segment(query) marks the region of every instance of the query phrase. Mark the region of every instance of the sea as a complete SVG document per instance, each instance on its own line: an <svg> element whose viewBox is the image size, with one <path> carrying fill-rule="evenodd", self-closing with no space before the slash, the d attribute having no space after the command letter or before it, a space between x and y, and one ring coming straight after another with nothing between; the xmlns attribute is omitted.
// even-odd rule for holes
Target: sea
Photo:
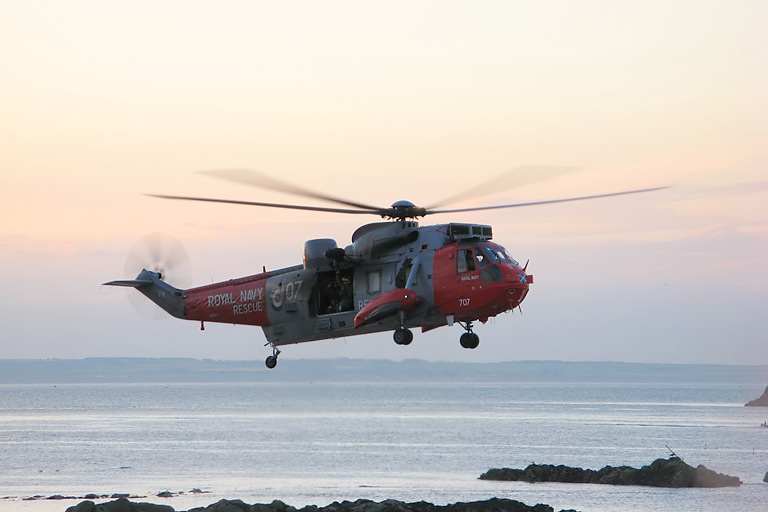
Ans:
<svg viewBox="0 0 768 512"><path fill-rule="evenodd" d="M538 362L479 364L337 360L283 361L271 372L258 363L181 360L105 360L1 362L0 372L0 509L27 512L64 511L87 495L129 494L132 500L172 505L178 512L232 498L251 503L283 502L296 507L356 499L426 501L441 505L496 497L586 512L631 511L768 511L768 429L760 425L768 419L767 408L743 406L761 394L768 383L768 367L708 366ZM738 488L678 489L578 484L479 481L478 477L490 468L525 468L529 463L565 465L596 469L607 465L640 467L675 453L693 467L702 464L714 471L740 477L744 484Z"/></svg>

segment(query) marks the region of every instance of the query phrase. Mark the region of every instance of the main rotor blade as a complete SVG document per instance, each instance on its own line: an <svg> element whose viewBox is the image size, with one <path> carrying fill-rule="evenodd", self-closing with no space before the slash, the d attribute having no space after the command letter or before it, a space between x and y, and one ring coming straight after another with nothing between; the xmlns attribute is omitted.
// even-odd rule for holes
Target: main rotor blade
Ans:
<svg viewBox="0 0 768 512"><path fill-rule="evenodd" d="M469 208L441 210L429 210L424 214L453 213L511 208L529 206L579 201L625 195L656 191L671 188L668 186L662 186L651 188L641 189L596 195L550 200L502 205Z"/></svg>
<svg viewBox="0 0 768 512"><path fill-rule="evenodd" d="M145 194L145 196L168 199L194 201L220 203L233 204L279 208L301 210L324 212L352 214L367 214L386 215L381 213L384 210L371 210L349 209L334 208L272 203L245 201L209 198L165 195L155 194Z"/></svg>
<svg viewBox="0 0 768 512"><path fill-rule="evenodd" d="M530 165L516 167L494 178L462 191L428 207L427 210L472 198L481 197L502 191L517 188L581 170L577 167L543 166ZM471 183L471 178L466 181Z"/></svg>
<svg viewBox="0 0 768 512"><path fill-rule="evenodd" d="M380 211L380 207L373 206L342 199L303 188L296 185L284 182L248 169L222 169L218 170L211 170L199 171L203 174L225 180L249 186L266 189L289 193L300 196L313 198L362 209L367 210Z"/></svg>

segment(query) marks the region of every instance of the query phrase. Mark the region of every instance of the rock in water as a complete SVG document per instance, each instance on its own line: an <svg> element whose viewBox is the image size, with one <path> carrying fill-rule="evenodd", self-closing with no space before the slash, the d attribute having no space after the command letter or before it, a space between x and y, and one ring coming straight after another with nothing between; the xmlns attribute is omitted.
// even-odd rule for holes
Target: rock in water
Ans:
<svg viewBox="0 0 768 512"><path fill-rule="evenodd" d="M704 487L708 488L723 487L736 487L742 484L739 478L714 472L703 465L693 468L676 456L669 459L658 459L649 466L645 466L639 470L638 480L640 485L645 485L657 487Z"/></svg>
<svg viewBox="0 0 768 512"><path fill-rule="evenodd" d="M190 509L188 512L250 512L256 510L257 505L249 505L241 500L229 500L223 499L209 506ZM258 505L260 512L274 512L278 511L292 512L297 509L290 507L279 501L274 501L269 505Z"/></svg>
<svg viewBox="0 0 768 512"><path fill-rule="evenodd" d="M165 505L160 505L148 503L137 503L129 501L127 498L120 498L110 502L100 504L96 504L92 501L84 501L74 506L67 508L65 512L176 512L172 507Z"/></svg>
<svg viewBox="0 0 768 512"><path fill-rule="evenodd" d="M749 402L744 405L748 406L761 406L768 407L768 386L760 397Z"/></svg>
<svg viewBox="0 0 768 512"><path fill-rule="evenodd" d="M651 464L638 469L627 466L614 467L606 466L598 471L564 466L530 464L525 470L504 468L500 469L492 469L480 476L479 479L536 482L585 483L616 485L634 485L658 487L736 487L742 484L739 478L714 472L702 465L693 468L676 456L668 459L658 459Z"/></svg>

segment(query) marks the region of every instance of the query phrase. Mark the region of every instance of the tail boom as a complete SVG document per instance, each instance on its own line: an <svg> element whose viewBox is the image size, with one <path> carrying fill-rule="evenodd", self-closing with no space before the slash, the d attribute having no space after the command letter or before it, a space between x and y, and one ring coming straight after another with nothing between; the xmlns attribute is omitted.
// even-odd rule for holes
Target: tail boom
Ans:
<svg viewBox="0 0 768 512"><path fill-rule="evenodd" d="M265 273L191 289L186 291L186 319L204 321L262 326L269 326L265 304L266 280L270 273Z"/></svg>
<svg viewBox="0 0 768 512"><path fill-rule="evenodd" d="M145 269L140 272L136 279L132 280L117 280L108 282L103 284L111 286L132 287L139 291L160 307L171 315L177 318L186 318L185 311L185 292L172 286L161 279L159 274Z"/></svg>
<svg viewBox="0 0 768 512"><path fill-rule="evenodd" d="M271 325L267 313L267 279L278 274L298 270L299 266L272 272L266 272L246 277L221 282L185 290L178 289L163 281L159 273L143 270L134 280L117 280L104 283L105 285L135 288L171 315L177 318L196 321L239 324L267 327ZM281 298L272 290L271 300L273 304Z"/></svg>

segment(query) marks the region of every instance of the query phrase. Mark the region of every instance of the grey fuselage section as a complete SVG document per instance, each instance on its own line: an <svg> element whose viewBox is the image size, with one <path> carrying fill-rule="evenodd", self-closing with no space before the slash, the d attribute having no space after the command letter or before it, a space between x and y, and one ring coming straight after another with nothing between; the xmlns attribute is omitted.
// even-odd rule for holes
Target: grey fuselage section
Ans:
<svg viewBox="0 0 768 512"><path fill-rule="evenodd" d="M276 346L323 339L336 338L394 329L401 324L400 315L394 315L371 324L354 328L354 317L367 304L382 293L398 288L409 288L418 295L420 302L403 320L404 325L417 325L428 328L446 325L446 317L440 314L434 304L433 287L433 265L435 251L463 236L491 238L491 226L456 224L446 224L421 227L414 221L372 223L361 227L353 234L352 244L342 249L337 247L335 241L328 239L309 240L305 243L304 265L273 272L266 282L264 304L269 322L263 329L268 341Z"/></svg>

